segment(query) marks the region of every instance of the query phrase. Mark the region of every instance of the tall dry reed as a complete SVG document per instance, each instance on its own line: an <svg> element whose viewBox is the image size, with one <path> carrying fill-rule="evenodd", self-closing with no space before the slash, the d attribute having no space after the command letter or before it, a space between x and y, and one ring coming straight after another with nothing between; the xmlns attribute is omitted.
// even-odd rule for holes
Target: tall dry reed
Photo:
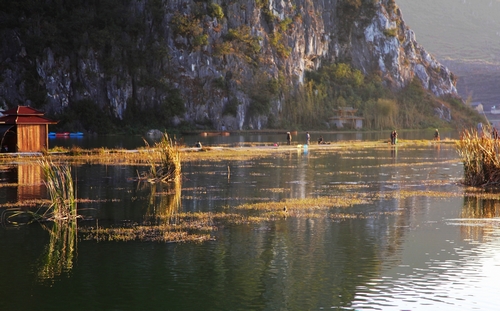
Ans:
<svg viewBox="0 0 500 311"><path fill-rule="evenodd" d="M41 166L46 178L45 183L47 189L50 196L51 203L43 218L54 220L77 218L77 214L76 201L72 176L71 175L71 168L68 166L60 166L55 164L50 160L45 157L38 161L40 166Z"/></svg>
<svg viewBox="0 0 500 311"><path fill-rule="evenodd" d="M463 131L461 137L457 143L457 149L464 165L464 184L472 186L500 186L500 159L499 155L500 147L500 140L492 138L488 127L480 133L475 129Z"/></svg>
<svg viewBox="0 0 500 311"><path fill-rule="evenodd" d="M150 169L149 176L145 177L151 182L158 182L156 181L166 182L179 181L181 176L181 154L179 149L173 141L169 138L167 133L164 133L161 140L155 144L153 148L150 148L148 143L146 142L148 149Z"/></svg>

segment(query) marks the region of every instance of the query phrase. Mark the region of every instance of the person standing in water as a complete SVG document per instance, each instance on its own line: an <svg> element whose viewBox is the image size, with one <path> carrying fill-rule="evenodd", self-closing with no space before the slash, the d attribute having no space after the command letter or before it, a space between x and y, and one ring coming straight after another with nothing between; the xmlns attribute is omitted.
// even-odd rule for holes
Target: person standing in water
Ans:
<svg viewBox="0 0 500 311"><path fill-rule="evenodd" d="M393 130L391 133L390 138L391 136L391 145L395 145L397 142L397 134L396 130Z"/></svg>
<svg viewBox="0 0 500 311"><path fill-rule="evenodd" d="M440 139L440 137L438 129L436 129L434 135L434 140L435 140L439 141Z"/></svg>
<svg viewBox="0 0 500 311"><path fill-rule="evenodd" d="M290 145L291 144L292 136L290 132L287 132L287 145Z"/></svg>
<svg viewBox="0 0 500 311"><path fill-rule="evenodd" d="M306 132L306 144L309 145L310 143L310 136L309 132Z"/></svg>

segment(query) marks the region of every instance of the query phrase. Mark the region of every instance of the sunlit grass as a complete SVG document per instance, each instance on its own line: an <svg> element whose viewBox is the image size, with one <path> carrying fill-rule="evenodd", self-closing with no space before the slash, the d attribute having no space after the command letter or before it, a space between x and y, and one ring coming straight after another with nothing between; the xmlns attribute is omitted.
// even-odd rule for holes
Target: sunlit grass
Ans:
<svg viewBox="0 0 500 311"><path fill-rule="evenodd" d="M181 153L178 148L170 138L169 140L168 134L164 133L161 140L154 145L154 148L150 147L146 140L145 140L147 152L147 161L149 165L149 171L143 178L151 182L175 182L180 180L181 174Z"/></svg>
<svg viewBox="0 0 500 311"><path fill-rule="evenodd" d="M464 130L459 141L457 143L457 149L464 166L464 184L472 186L500 186L500 158L499 154L500 148L500 141L491 137L487 128L483 133L479 133L474 129L470 130Z"/></svg>
<svg viewBox="0 0 500 311"><path fill-rule="evenodd" d="M69 149L58 147L49 150L48 155L55 162L78 164L128 165L147 166L151 166L151 153L161 152L158 148L146 146L135 150L98 148L92 149L83 149L76 147ZM182 158L182 162L199 161L209 160L212 162L218 162L231 160L238 161L258 159L274 155L280 155L294 153L301 153L304 149L297 145L287 146L275 146L271 144L246 143L241 146L237 145L209 147L204 147L202 152L197 148L178 148L179 154ZM329 153L335 150L346 152L352 152L364 149L384 149L392 148L388 142L383 140L377 141L341 141L326 145L318 145L310 144L307 151L321 154L322 152ZM428 140L401 140L396 147L400 149L442 144L455 144L455 140L430 141ZM19 163L36 161L40 156L4 153L0 155L0 164L9 164L14 160ZM157 164L161 161L160 157L155 160Z"/></svg>
<svg viewBox="0 0 500 311"><path fill-rule="evenodd" d="M50 160L46 158L41 158L38 163L41 166L46 178L45 185L49 194L51 203L47 211L42 217L43 218L59 220L64 219L77 218L77 212L75 190L73 183L73 179L71 175L71 170L69 166L60 166L55 164Z"/></svg>

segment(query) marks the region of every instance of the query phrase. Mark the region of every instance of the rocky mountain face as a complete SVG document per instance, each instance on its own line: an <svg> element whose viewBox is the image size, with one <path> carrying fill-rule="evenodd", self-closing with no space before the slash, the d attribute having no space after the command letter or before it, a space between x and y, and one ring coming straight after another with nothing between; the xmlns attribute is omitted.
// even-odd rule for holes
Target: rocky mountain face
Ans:
<svg viewBox="0 0 500 311"><path fill-rule="evenodd" d="M91 102L119 120L138 110L162 110L168 117L167 123L174 125L184 122L195 124L211 123L214 128L240 129L265 127L270 115L279 116L283 104L284 86L291 92L303 82L307 71L314 71L324 64L334 62L347 62L364 73L380 75L386 85L394 89L401 89L416 76L426 88L438 96L457 93L454 75L417 43L414 32L407 27L394 0L297 0L292 2L279 0L253 0L202 2L189 0L83 1L79 4L48 0L34 1L6 2L0 10L0 36L2 43L0 54L0 102L4 108L20 105L29 105L56 114L77 103ZM262 106L261 102L268 102L269 106Z"/></svg>

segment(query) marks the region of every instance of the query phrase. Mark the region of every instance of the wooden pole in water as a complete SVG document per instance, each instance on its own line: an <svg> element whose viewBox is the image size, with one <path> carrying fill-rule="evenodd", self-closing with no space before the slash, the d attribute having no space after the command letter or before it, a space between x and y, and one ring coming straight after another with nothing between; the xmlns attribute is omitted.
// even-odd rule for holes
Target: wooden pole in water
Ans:
<svg viewBox="0 0 500 311"><path fill-rule="evenodd" d="M227 172L228 183L230 179L230 167L228 164L227 168L228 174Z"/></svg>

